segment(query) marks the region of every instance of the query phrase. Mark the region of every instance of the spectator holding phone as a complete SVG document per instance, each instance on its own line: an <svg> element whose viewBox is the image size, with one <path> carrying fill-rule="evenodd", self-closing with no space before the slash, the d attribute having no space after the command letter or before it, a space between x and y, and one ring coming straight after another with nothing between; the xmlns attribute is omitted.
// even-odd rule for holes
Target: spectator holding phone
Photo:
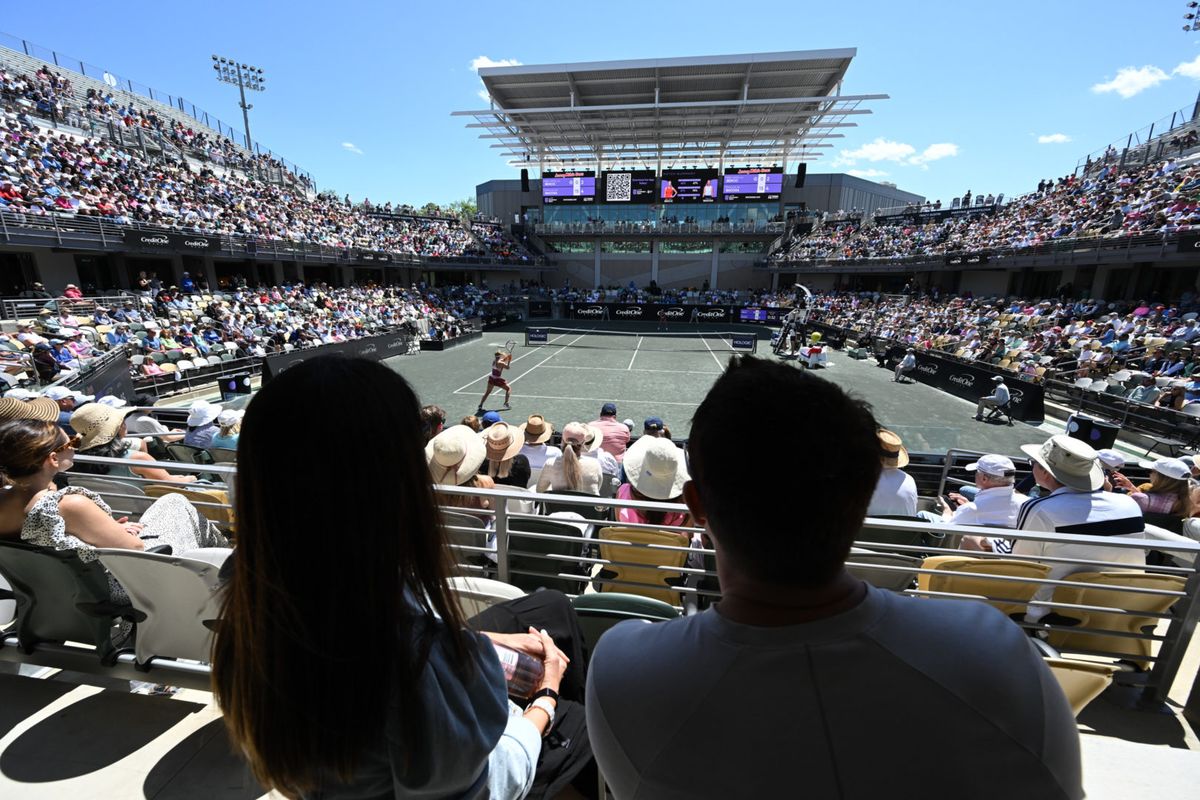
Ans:
<svg viewBox="0 0 1200 800"><path fill-rule="evenodd" d="M943 519L954 524L1013 528L1021 507L1028 498L1014 489L1015 465L1007 456L988 453L964 468L975 473L975 485L977 489L974 500L969 501L960 493L951 493L948 497L949 503L943 502ZM1009 540L969 536L962 539L961 549L1007 552L1012 548Z"/></svg>

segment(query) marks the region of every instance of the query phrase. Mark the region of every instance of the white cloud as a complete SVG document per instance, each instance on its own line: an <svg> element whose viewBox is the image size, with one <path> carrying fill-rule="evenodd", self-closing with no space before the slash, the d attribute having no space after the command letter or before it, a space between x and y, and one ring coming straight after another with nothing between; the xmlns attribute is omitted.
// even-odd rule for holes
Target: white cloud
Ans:
<svg viewBox="0 0 1200 800"><path fill-rule="evenodd" d="M958 155L958 146L953 143L935 143L930 145L919 155L914 156L908 159L908 163L925 167L927 163L949 157L953 157Z"/></svg>
<svg viewBox="0 0 1200 800"><path fill-rule="evenodd" d="M477 95L480 99L486 103L491 103L491 97L489 93L486 89L482 88L478 90Z"/></svg>
<svg viewBox="0 0 1200 800"><path fill-rule="evenodd" d="M1059 144L1071 142L1071 137L1062 133L1052 133L1054 134L1042 135L1037 136L1037 143L1042 144Z"/></svg>
<svg viewBox="0 0 1200 800"><path fill-rule="evenodd" d="M870 179L888 176L888 172L870 168L872 169L855 169L849 170L847 174L864 179Z"/></svg>
<svg viewBox="0 0 1200 800"><path fill-rule="evenodd" d="M477 72L480 68L497 67L520 66L521 62L515 59L505 59L495 60L485 55L481 55L471 60L470 65L471 70Z"/></svg>
<svg viewBox="0 0 1200 800"><path fill-rule="evenodd" d="M1172 70L1172 74L1180 75L1191 78L1200 79L1200 56L1198 56L1190 62L1184 62L1179 64Z"/></svg>
<svg viewBox="0 0 1200 800"><path fill-rule="evenodd" d="M1114 78L1108 81L1092 85L1091 90L1095 93L1109 93L1114 92L1126 99L1130 98L1145 90L1153 87L1160 83L1170 79L1170 76L1157 66L1146 65L1140 68L1130 67L1124 67L1119 70Z"/></svg>
<svg viewBox="0 0 1200 800"><path fill-rule="evenodd" d="M348 152L359 155L363 155L364 154L363 150L351 142L342 142L341 147Z"/></svg>
<svg viewBox="0 0 1200 800"><path fill-rule="evenodd" d="M841 152L834 161L834 166L851 165L860 160L872 162L889 161L898 162L913 155L916 151L914 147L905 143L888 140L881 137L855 150L846 150Z"/></svg>

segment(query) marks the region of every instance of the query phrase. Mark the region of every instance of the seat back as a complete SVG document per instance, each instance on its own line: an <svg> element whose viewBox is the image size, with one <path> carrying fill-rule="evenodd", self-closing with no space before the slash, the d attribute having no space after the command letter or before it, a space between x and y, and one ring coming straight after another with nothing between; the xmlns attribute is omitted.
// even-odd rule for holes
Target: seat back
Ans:
<svg viewBox="0 0 1200 800"><path fill-rule="evenodd" d="M592 651L602 635L617 623L631 619L637 619L653 622L673 619L680 615L671 604L640 595L618 592L580 594L571 600L583 635L583 646L585 658L589 658Z"/></svg>
<svg viewBox="0 0 1200 800"><path fill-rule="evenodd" d="M147 497L156 499L170 493L181 494L193 504L202 517L218 525L231 528L234 523L233 510L229 505L229 497L226 491L219 489L208 489L192 488L186 484L147 484L144 490ZM221 508L214 504L223 504Z"/></svg>
<svg viewBox="0 0 1200 800"><path fill-rule="evenodd" d="M1023 615L1029 602L1041 586L1037 583L1018 581L1005 581L990 579L986 576L999 576L1044 579L1050 574L1051 566L1042 563L1012 559L991 559L951 556L935 556L924 559L922 569L938 570L932 574L918 575L918 588L923 591L940 592L975 596L1009 616ZM985 599L989 596L998 598L993 600Z"/></svg>
<svg viewBox="0 0 1200 800"><path fill-rule="evenodd" d="M209 448L208 452L215 463L236 463L237 459L237 453L236 449L224 448Z"/></svg>
<svg viewBox="0 0 1200 800"><path fill-rule="evenodd" d="M588 519L611 519L610 509L606 507L548 501L544 497L541 501L542 505L542 514L547 515L558 512L574 512L580 514ZM552 494L589 498L595 498L599 496L585 492L562 490L555 490Z"/></svg>
<svg viewBox="0 0 1200 800"><path fill-rule="evenodd" d="M100 561L84 562L72 551L59 551L36 547L22 542L1 542L0 547L0 572L12 588L16 605L15 630L22 648L28 652L40 642L74 641L96 646L102 660L109 660L116 652L110 639L115 615L86 610L93 606L107 607L111 605L108 577Z"/></svg>
<svg viewBox="0 0 1200 800"><path fill-rule="evenodd" d="M1053 608L1057 615L1080 621L1078 626L1114 632L1096 634L1057 630L1049 631L1048 642L1061 651L1092 650L1128 656L1144 668L1148 667L1147 657L1151 655L1151 640L1128 637L1120 634L1141 634L1157 625L1160 619L1148 614L1162 614L1178 601L1179 597L1125 592L1121 588L1138 588L1177 591L1183 591L1187 581L1181 576L1131 571L1077 572L1064 578L1066 582L1100 584L1110 588L1093 588L1081 586L1057 586L1053 596L1053 602L1105 607L1145 612L1147 616L1125 615L1069 608Z"/></svg>
<svg viewBox="0 0 1200 800"><path fill-rule="evenodd" d="M487 546L488 535L483 520L473 514L440 508L447 544L482 548ZM456 562L479 562L484 555L477 551L463 551L454 549L451 554Z"/></svg>
<svg viewBox="0 0 1200 800"><path fill-rule="evenodd" d="M924 542L927 531L917 529L907 530L883 529L862 529L856 538L856 542L861 542L860 547L878 552L896 552L912 556L911 552L889 550L887 545L918 546ZM927 520L921 517L912 517L900 515L874 515L876 519L900 520L927 524Z"/></svg>
<svg viewBox="0 0 1200 800"><path fill-rule="evenodd" d="M69 485L88 489L100 495L104 501L116 514L128 516L135 522L152 504L153 500L148 498L140 485L89 474L71 472L67 474Z"/></svg>
<svg viewBox="0 0 1200 800"><path fill-rule="evenodd" d="M1078 716L1088 703L1100 694L1112 683L1114 674L1119 669L1112 665L1057 658L1046 658L1045 661L1067 698L1074 715Z"/></svg>
<svg viewBox="0 0 1200 800"><path fill-rule="evenodd" d="M97 548L101 562L125 588L138 619L135 653L138 664L147 665L156 657L170 657L206 662L210 661L211 632L203 623L219 617L218 574L221 562L233 551L227 548L211 548L211 554L201 559L196 550L179 556L111 548Z"/></svg>
<svg viewBox="0 0 1200 800"><path fill-rule="evenodd" d="M578 594L584 590L585 577L573 578L556 577L557 573L578 573L578 557L582 554L584 539L579 526L555 520L513 519L509 522L509 548L510 582L528 592L543 588L554 589L569 594ZM569 540L522 536L522 533L546 534L570 538Z"/></svg>
<svg viewBox="0 0 1200 800"><path fill-rule="evenodd" d="M643 585L601 584L596 588L601 592L616 591L649 597L674 605L681 602L680 593L672 587L683 583L683 575L677 570L684 565L688 554L686 550L657 549L663 547L686 547L681 536L670 532L619 527L604 527L598 533L601 558L612 562L603 566L599 577L616 581L636 583Z"/></svg>
<svg viewBox="0 0 1200 800"><path fill-rule="evenodd" d="M485 578L469 576L451 576L449 580L450 589L466 619L473 617L495 604L524 596L524 592L519 588L506 583Z"/></svg>
<svg viewBox="0 0 1200 800"><path fill-rule="evenodd" d="M859 548L853 548L847 562L847 569L853 575L879 588L895 591L903 591L911 587L917 575L916 570L922 565L922 560L914 556L895 553L876 552ZM892 569L881 569L881 567L901 567L903 571Z"/></svg>
<svg viewBox="0 0 1200 800"><path fill-rule="evenodd" d="M179 442L173 442L165 445L168 455L174 460L185 463L206 464L210 464L214 463L214 459L206 450Z"/></svg>

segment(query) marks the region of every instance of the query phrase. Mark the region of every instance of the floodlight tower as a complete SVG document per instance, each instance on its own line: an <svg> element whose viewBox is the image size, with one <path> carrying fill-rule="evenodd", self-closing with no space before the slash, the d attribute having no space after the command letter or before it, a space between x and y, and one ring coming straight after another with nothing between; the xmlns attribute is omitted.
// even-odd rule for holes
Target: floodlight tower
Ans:
<svg viewBox="0 0 1200 800"><path fill-rule="evenodd" d="M262 69L219 56L212 55L213 67L219 81L238 86L240 97L239 105L243 112L245 132L245 145L248 150L253 150L248 114L253 105L246 102L246 90L260 92L265 90L265 78Z"/></svg>

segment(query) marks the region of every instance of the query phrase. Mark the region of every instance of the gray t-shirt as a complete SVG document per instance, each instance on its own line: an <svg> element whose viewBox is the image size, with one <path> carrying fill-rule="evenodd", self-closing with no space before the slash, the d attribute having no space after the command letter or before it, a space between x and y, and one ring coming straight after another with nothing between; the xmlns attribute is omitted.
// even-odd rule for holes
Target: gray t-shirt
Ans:
<svg viewBox="0 0 1200 800"><path fill-rule="evenodd" d="M726 620L714 609L663 623L624 622L607 632L596 648L588 670L587 719L592 749L616 798L801 797L810 798L947 797L998 798L1082 798L1079 740L1074 719L1063 693L1023 632L1001 613L980 602L910 598L870 587L863 603L848 612L811 623L782 627L747 626Z"/></svg>

